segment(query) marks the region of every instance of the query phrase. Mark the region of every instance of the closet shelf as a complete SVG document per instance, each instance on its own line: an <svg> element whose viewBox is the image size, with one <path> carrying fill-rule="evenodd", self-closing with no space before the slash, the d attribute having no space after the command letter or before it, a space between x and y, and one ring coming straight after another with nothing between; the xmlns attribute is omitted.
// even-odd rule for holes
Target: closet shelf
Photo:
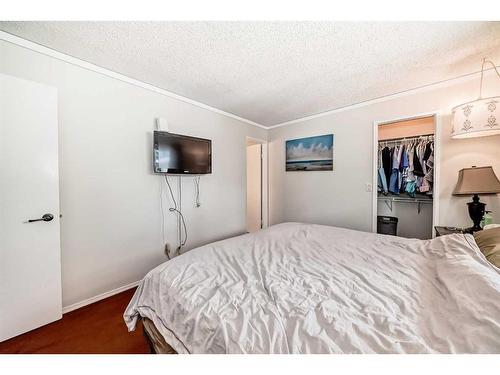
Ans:
<svg viewBox="0 0 500 375"><path fill-rule="evenodd" d="M407 196L400 197L396 196L388 196L378 195L378 200L388 201L393 202L398 202L419 203L423 203L428 204L426 203L432 204L434 199L430 198L424 198L416 197L414 198Z"/></svg>
<svg viewBox="0 0 500 375"><path fill-rule="evenodd" d="M393 196L387 196L379 194L377 199L384 202L392 213L393 208L392 204L394 202L417 203L417 211L419 215L421 211L421 204L432 204L434 200L430 197L416 197L414 198L407 195Z"/></svg>

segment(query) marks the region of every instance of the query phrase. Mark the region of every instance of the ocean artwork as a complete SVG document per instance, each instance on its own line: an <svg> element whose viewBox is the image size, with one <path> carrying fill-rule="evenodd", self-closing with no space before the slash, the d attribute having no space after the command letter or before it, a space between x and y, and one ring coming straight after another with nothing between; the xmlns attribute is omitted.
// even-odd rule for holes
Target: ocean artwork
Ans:
<svg viewBox="0 0 500 375"><path fill-rule="evenodd" d="M333 153L334 135L332 134L326 135L316 136L291 140L286 141L286 171L333 171Z"/></svg>

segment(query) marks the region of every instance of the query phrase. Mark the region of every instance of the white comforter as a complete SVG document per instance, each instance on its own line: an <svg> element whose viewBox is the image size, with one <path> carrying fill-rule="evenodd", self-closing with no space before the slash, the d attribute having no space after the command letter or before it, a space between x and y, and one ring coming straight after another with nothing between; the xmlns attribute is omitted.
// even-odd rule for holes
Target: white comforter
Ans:
<svg viewBox="0 0 500 375"><path fill-rule="evenodd" d="M426 241L387 236L317 225L286 223L255 233L218 242L195 249L157 267L146 276L137 290L124 315L129 330L133 330L139 315L150 318L169 344L179 353L475 353L500 353L500 270L489 263L478 249L472 236L455 234Z"/></svg>

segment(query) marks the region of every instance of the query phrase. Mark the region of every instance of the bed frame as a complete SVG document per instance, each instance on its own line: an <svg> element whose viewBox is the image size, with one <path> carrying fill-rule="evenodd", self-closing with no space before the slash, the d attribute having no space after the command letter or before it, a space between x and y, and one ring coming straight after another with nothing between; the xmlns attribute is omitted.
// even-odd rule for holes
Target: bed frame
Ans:
<svg viewBox="0 0 500 375"><path fill-rule="evenodd" d="M157 329L152 321L147 318L142 318L143 333L150 350L150 354L177 354L177 352L168 344L160 333Z"/></svg>

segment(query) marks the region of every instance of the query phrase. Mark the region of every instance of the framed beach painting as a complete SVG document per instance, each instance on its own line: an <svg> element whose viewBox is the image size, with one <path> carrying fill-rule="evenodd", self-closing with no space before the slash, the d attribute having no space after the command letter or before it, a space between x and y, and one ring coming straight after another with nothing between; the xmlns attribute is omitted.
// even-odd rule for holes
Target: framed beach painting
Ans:
<svg viewBox="0 0 500 375"><path fill-rule="evenodd" d="M334 134L329 134L291 140L286 141L286 171L333 171L333 156Z"/></svg>

